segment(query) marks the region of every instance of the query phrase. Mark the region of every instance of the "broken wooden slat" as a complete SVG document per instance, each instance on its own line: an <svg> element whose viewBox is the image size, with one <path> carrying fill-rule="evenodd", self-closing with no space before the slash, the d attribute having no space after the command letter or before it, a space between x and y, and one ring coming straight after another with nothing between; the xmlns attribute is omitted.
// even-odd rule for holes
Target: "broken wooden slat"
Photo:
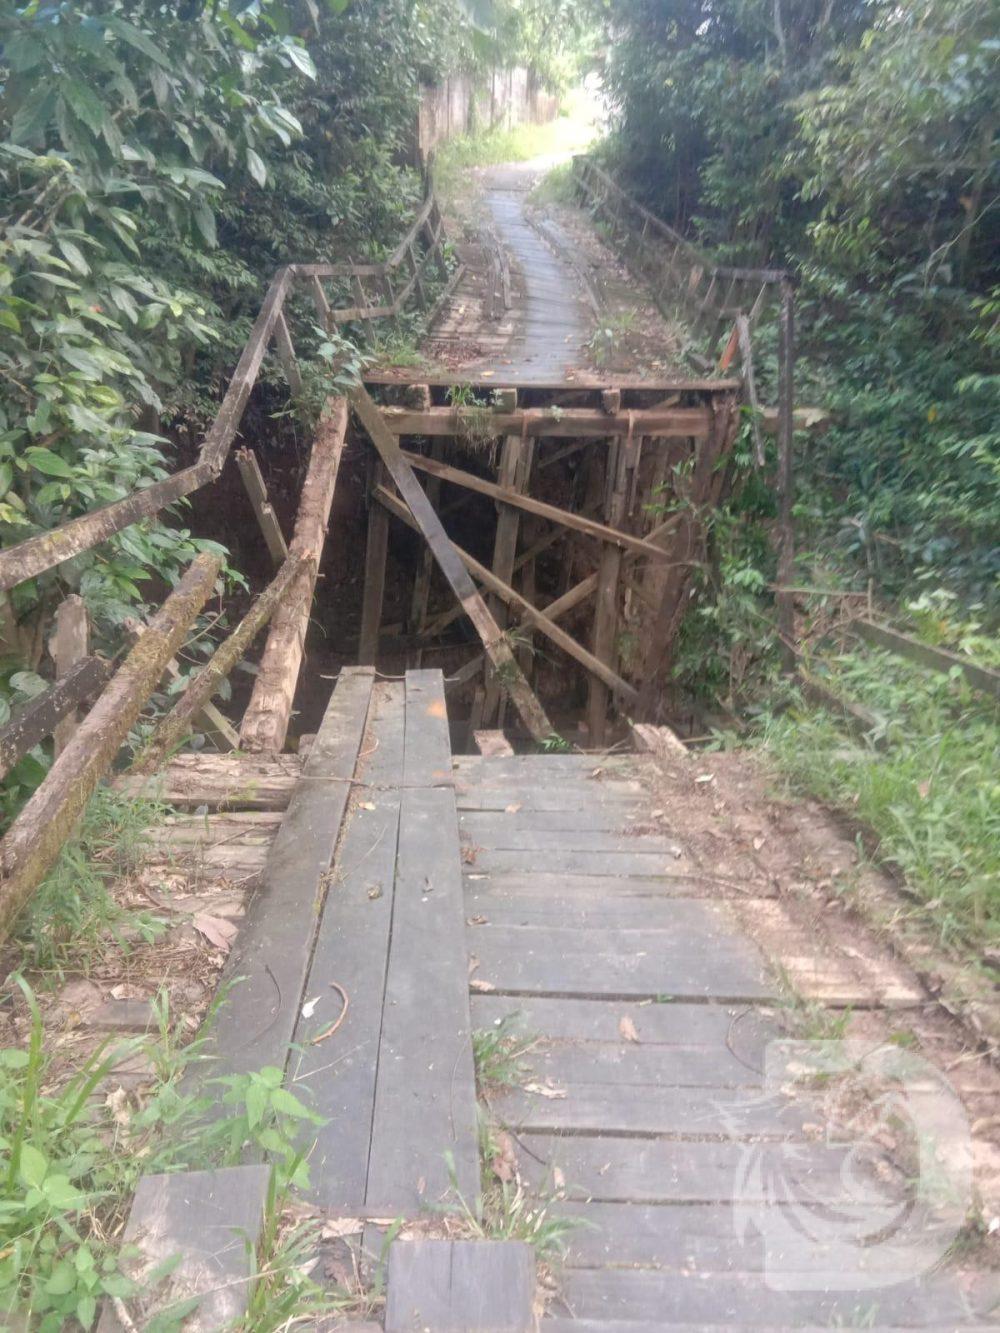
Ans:
<svg viewBox="0 0 1000 1333"><path fill-rule="evenodd" d="M273 507L269 501L266 487L255 455L248 448L236 451L235 458L240 475L272 560L276 568L280 568L288 555L288 547Z"/></svg>
<svg viewBox="0 0 1000 1333"><path fill-rule="evenodd" d="M216 1058L213 1073L244 1073L267 1065L284 1067L296 1024L328 874L355 772L355 768L368 713L374 673L368 668L343 668L317 736L267 858L261 890L254 899L229 961L226 977L235 982L225 1003L209 1021L207 1039Z"/></svg>
<svg viewBox="0 0 1000 1333"><path fill-rule="evenodd" d="M659 758L689 760L690 752L673 730L669 726L633 723L630 729L635 748L640 752L650 753Z"/></svg>
<svg viewBox="0 0 1000 1333"><path fill-rule="evenodd" d="M537 1327L533 1312L536 1280L534 1250L524 1241L445 1240L441 1239L399 1240L394 1241L389 1251L385 1325L385 1333L411 1333L415 1329L432 1329L437 1333L531 1333Z"/></svg>
<svg viewBox="0 0 1000 1333"><path fill-rule="evenodd" d="M516 507L605 542L609 542L660 561L667 559L665 551L647 540L597 522L572 512L522 494L511 488L501 486L469 473L423 456L401 451L401 457L417 469Z"/></svg>
<svg viewBox="0 0 1000 1333"><path fill-rule="evenodd" d="M195 809L203 806L211 810L282 810L286 808L302 767L299 757L294 755L260 756L235 753L222 755L204 751L177 755L157 772L147 775L134 772L119 775L113 782L114 788L130 796L156 799L179 809Z"/></svg>
<svg viewBox="0 0 1000 1333"><path fill-rule="evenodd" d="M55 731L61 719L105 685L112 671L112 664L93 655L79 662L50 688L15 711L10 720L0 731L0 778L4 777L22 756Z"/></svg>
<svg viewBox="0 0 1000 1333"><path fill-rule="evenodd" d="M280 751L284 745L303 656L311 606L347 429L347 403L342 397L329 398L316 431L289 552L303 562L274 616L252 695L241 725L240 736L242 748L254 751Z"/></svg>
<svg viewBox="0 0 1000 1333"><path fill-rule="evenodd" d="M638 700L638 692L630 685L575 640L545 613L532 606L521 594L498 580L492 572L459 547L453 545L453 550L470 573L482 584L520 612L520 623L537 629L620 695L630 700ZM405 507L397 498L380 488L374 497L404 522L411 522ZM506 688L508 682L502 676Z"/></svg>
<svg viewBox="0 0 1000 1333"><path fill-rule="evenodd" d="M540 742L552 734L551 724L520 670L509 644L489 612L407 460L383 420L379 409L361 385L350 393L352 404L432 551L443 573L479 634L486 652L500 676L530 734Z"/></svg>
<svg viewBox="0 0 1000 1333"><path fill-rule="evenodd" d="M212 590L221 565L221 557L204 552L196 558L100 696L61 755L20 812L0 844L0 866L4 875L0 893L0 937L5 936L16 916L55 861L64 842L114 758L164 670Z"/></svg>
<svg viewBox="0 0 1000 1333"><path fill-rule="evenodd" d="M489 431L496 436L519 435L569 438L592 437L596 439L629 432L629 415L634 416L634 432L638 435L658 437L703 438L709 434L710 417L705 407L639 410L632 413L608 414L598 409L578 408L532 408L507 413L495 412L488 414ZM485 426L482 408L436 407L417 412L404 408L383 408L386 425L393 434L403 436L462 436L464 430L470 428L481 435Z"/></svg>
<svg viewBox="0 0 1000 1333"><path fill-rule="evenodd" d="M239 737L235 729L217 707L209 702L205 702L196 713L195 721L210 742L222 751L238 749ZM133 640L137 640L146 630L146 623L136 617L127 617L122 625ZM180 681L182 676L181 668L175 657L166 664L164 671L164 679L171 686Z"/></svg>
<svg viewBox="0 0 1000 1333"><path fill-rule="evenodd" d="M214 695L228 677L259 631L272 617L303 562L298 557L289 557L275 578L254 602L235 630L218 646L210 659L191 681L170 712L160 722L155 732L135 763L134 770L138 773L149 773L156 769L170 753L180 745Z"/></svg>
<svg viewBox="0 0 1000 1333"><path fill-rule="evenodd" d="M197 1308L183 1321L187 1333L208 1333L237 1324L246 1313L253 1287L253 1255L264 1219L271 1169L263 1165L242 1165L211 1171L190 1171L144 1175L138 1183L122 1239L123 1245L138 1252L138 1256L124 1260L123 1269L136 1281L142 1294L142 1312L132 1316L127 1301L106 1299L97 1333L133 1333L138 1326L146 1327L156 1314L192 1298L198 1298ZM155 1269L168 1265L169 1276L150 1292L144 1278Z"/></svg>

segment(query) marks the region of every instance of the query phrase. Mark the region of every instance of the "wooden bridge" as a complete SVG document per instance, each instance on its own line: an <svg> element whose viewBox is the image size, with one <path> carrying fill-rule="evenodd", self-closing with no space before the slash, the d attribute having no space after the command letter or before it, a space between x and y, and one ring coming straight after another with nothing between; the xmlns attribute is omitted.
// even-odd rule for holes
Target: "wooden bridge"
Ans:
<svg viewBox="0 0 1000 1333"><path fill-rule="evenodd" d="M384 374L329 400L315 437L294 531L287 546L251 457L240 465L277 574L178 701L120 786L157 793L181 812L164 834L176 848L211 845L213 828L250 828L257 888L230 959L228 997L205 1031L216 1075L269 1069L311 1100L324 1123L308 1131L312 1202L367 1276L388 1263L384 1329L645 1333L664 1328L960 1327L976 1323L972 1296L957 1276L884 1275L880 1246L845 1285L840 1232L804 1228L805 1218L853 1207L850 1145L826 1140L821 1078L797 1083L791 1055L779 1066L781 981L743 927L772 892L693 856L680 812L657 808L655 758L634 752L635 719L654 721L674 642L705 550L705 517L724 492L746 379L703 375L621 383L492 373L456 402L457 376ZM468 274L446 268L440 215L431 196L386 266L293 266L277 275L197 464L163 482L0 555L0 586L34 577L219 476L268 345L273 340L294 396L300 379L284 303L293 289L308 293L326 327L393 316L410 297L443 311ZM214 586L219 561L201 555L114 673L83 651L1 753L49 732L96 689L100 694L1 843L0 928L5 928L42 878ZM174 1289L204 1294L190 1328L221 1329L245 1308L249 1272L244 1237L258 1236L267 1192L266 1163L143 1181L127 1229L148 1264L179 1253ZM285 753L321 553L352 415L368 459L368 530L358 664L341 669L312 745ZM271 625L236 750L196 761L173 753L259 631ZM532 1249L521 1240L485 1240L477 1204L484 1180L529 1211L573 1223L564 1270L540 1289ZM388 677L376 670L386 638L402 634L415 662L434 635L464 617L473 635L469 659L451 676L418 667ZM746 277L755 302L744 315L740 270L686 282L705 318L733 319L737 347L772 275ZM914 1204L893 1165L878 1153L862 1164L866 1236L891 1227ZM526 1048L507 1088L476 1087L475 1035L521 1030ZM561 695L583 701L589 752L565 752L550 716ZM392 631L382 622L387 575L408 576L409 623ZM837 981L828 997L845 1006L880 998ZM588 633L572 635L559 621L590 603ZM790 395L778 415L784 461L790 444ZM101 1330L129 1327L118 1307L105 1310ZM901 983L892 1001L917 1006L924 996ZM453 601L434 606L433 570ZM532 640L556 663L544 677Z"/></svg>

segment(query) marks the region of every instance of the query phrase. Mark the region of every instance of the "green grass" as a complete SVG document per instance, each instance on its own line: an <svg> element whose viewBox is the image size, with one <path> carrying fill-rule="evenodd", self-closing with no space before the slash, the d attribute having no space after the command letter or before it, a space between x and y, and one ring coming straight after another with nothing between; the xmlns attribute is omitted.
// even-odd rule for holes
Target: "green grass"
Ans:
<svg viewBox="0 0 1000 1333"><path fill-rule="evenodd" d="M913 912L937 932L942 943L977 955L983 946L1000 942L1000 708L986 696L971 690L963 679L927 671L894 655L866 648L819 660L826 677L838 692L861 703L878 716L887 747L883 750L850 735L832 714L807 706L796 696L789 710L766 718L761 743L795 790L804 790L841 809L876 835L878 858L899 869L915 897Z"/></svg>
<svg viewBox="0 0 1000 1333"><path fill-rule="evenodd" d="M492 1027L475 1031L472 1035L473 1053L477 1084L482 1093L521 1085L528 1072L522 1059L536 1043L536 1037L518 1030L520 1015L515 1013L506 1016Z"/></svg>

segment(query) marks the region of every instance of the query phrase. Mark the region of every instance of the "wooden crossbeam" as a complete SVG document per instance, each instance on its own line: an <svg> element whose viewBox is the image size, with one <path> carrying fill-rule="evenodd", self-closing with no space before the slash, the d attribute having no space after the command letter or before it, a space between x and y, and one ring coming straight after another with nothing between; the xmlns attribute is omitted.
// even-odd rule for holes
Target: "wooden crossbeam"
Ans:
<svg viewBox="0 0 1000 1333"><path fill-rule="evenodd" d="M89 656L78 662L49 689L29 701L14 713L10 720L0 731L0 780L30 750L54 732L59 723L89 696L99 691L111 674L111 664L96 656Z"/></svg>
<svg viewBox="0 0 1000 1333"><path fill-rule="evenodd" d="M446 578L479 634L485 649L530 734L540 743L552 736L554 730L545 712L526 680L507 641L472 581L468 571L421 486L407 458L383 420L381 411L364 388L358 385L350 393L351 404L374 445Z"/></svg>
<svg viewBox="0 0 1000 1333"><path fill-rule="evenodd" d="M417 454L401 450L401 456L415 468L454 484L462 486L598 539L658 560L666 559L665 551L647 540L597 522L572 512L522 494L512 488L501 486L475 475Z"/></svg>
<svg viewBox="0 0 1000 1333"><path fill-rule="evenodd" d="M265 483L255 455L248 449L239 449L234 456L243 483L275 568L280 568L288 556L288 547L273 507L270 503Z"/></svg>
<svg viewBox="0 0 1000 1333"><path fill-rule="evenodd" d="M496 436L519 435L570 438L586 437L599 438L627 434L630 428L629 417L634 418L633 434L654 437L706 438L709 432L711 419L707 407L649 410L609 414L597 409L577 408L540 408L519 410L512 412L486 412L481 408L460 408L444 406L418 411L405 408L386 407L382 409L386 424L393 434L431 436L440 435L461 436L467 429L481 436L485 429Z"/></svg>
<svg viewBox="0 0 1000 1333"><path fill-rule="evenodd" d="M461 548L453 545L453 549L469 572L491 592L495 594L520 613L522 623L536 629L582 665L588 672L602 681L611 689L629 701L638 700L638 692L605 664L588 651L555 623L549 614L537 609L519 593L496 577L493 572ZM399 519L412 527L416 527L402 502L384 488L377 488L374 497Z"/></svg>

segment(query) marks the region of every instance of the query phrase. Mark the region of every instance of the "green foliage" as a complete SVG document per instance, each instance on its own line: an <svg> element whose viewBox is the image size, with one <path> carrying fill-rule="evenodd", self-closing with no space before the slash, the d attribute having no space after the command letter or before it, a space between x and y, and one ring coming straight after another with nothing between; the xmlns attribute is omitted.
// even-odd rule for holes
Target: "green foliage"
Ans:
<svg viewBox="0 0 1000 1333"><path fill-rule="evenodd" d="M521 1015L516 1013L506 1016L489 1028L477 1030L472 1035L473 1053L477 1085L481 1093L519 1086L528 1072L522 1059L536 1043L536 1038L520 1029Z"/></svg>

